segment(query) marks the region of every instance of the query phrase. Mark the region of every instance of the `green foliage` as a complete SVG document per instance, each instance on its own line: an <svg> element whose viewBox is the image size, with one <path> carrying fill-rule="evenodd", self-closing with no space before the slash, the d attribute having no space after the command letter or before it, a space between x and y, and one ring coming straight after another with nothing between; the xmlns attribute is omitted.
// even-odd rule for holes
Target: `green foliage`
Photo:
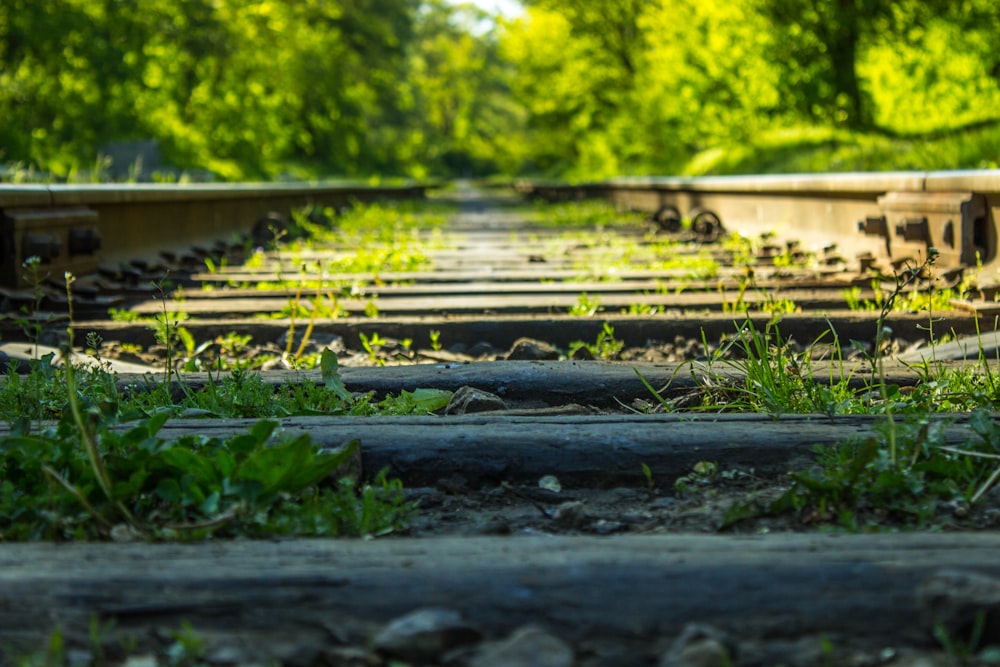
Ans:
<svg viewBox="0 0 1000 667"><path fill-rule="evenodd" d="M749 319L737 331L736 335L715 352L716 359L732 355L723 362L741 372L743 385L722 393L717 398L723 400L725 408L762 412L777 415L789 413L817 413L830 415L848 412L866 412L863 393L851 388L849 376L845 378L838 336L832 330L828 333L839 364L839 377L834 378L834 365L827 381L817 381L812 368L812 359L808 350L799 352L792 349L790 342L782 339L778 325L769 323L761 333ZM829 336L825 334L813 341L814 346Z"/></svg>
<svg viewBox="0 0 1000 667"><path fill-rule="evenodd" d="M140 0L121 2L11 0L0 4L0 132L6 180L17 182L49 178L83 181L118 178L184 179L179 169L222 179L330 175L354 177L519 174L591 179L625 174L965 167L995 166L1000 137L1000 57L995 47L1000 11L994 0L845 2L834 0L533 0L518 17L492 18L472 5L436 0L372 0L282 3L265 0ZM152 138L175 172L158 175L138 163L117 166L108 160L111 143Z"/></svg>
<svg viewBox="0 0 1000 667"><path fill-rule="evenodd" d="M502 36L501 45L507 58L517 65L513 89L529 111L523 141L535 148L529 169L583 179L630 173L722 173L984 166L995 162L996 128L983 130L991 137L978 148L962 133L940 137L943 130L995 123L1000 81L996 51L990 45L1000 20L996 4L985 0L966 2L806 2L802 0L682 0L666 3L621 3L601 0L584 3L535 2ZM937 139L928 150L922 140Z"/></svg>
<svg viewBox="0 0 1000 667"><path fill-rule="evenodd" d="M119 539L128 534L150 538L200 538L211 534L225 536L262 536L278 534L325 535L376 533L400 525L410 508L402 501L398 484L380 476L356 496L351 481L328 484L326 480L357 452L356 441L337 451L319 451L306 434L293 438L276 437L277 422L260 421L243 434L228 438L188 435L169 441L157 435L170 414L162 410L126 429L110 428L110 423L92 411L88 437L95 443L102 475L82 446L76 421L66 415L56 426L36 432L20 428L0 442L0 466L4 480L0 485L0 540L73 539Z"/></svg>
<svg viewBox="0 0 1000 667"><path fill-rule="evenodd" d="M594 315L602 309L599 297L591 297L586 292L582 292L577 298L577 302L568 309L568 313L573 316L584 317L590 317Z"/></svg>
<svg viewBox="0 0 1000 667"><path fill-rule="evenodd" d="M593 344L589 344L582 341L575 341L570 344L568 351L568 355L572 358L578 349L586 349L590 353L592 357L599 359L612 360L617 358L624 347L624 342L615 338L614 333L614 327L607 322L603 322L602 328Z"/></svg>
<svg viewBox="0 0 1000 667"><path fill-rule="evenodd" d="M887 521L924 526L933 519L941 502L966 503L985 477L987 467L944 447L944 422L930 419L924 414L907 416L902 422L881 422L871 436L851 440L843 444L817 447L818 465L790 475L791 486L779 498L760 507L753 503L739 504L730 509L726 522L730 524L758 513L775 514L794 511L808 524L834 523L851 530L858 530ZM892 461L888 444L891 438L895 439L899 457ZM973 425L991 420L986 414L978 412L972 416Z"/></svg>
<svg viewBox="0 0 1000 667"><path fill-rule="evenodd" d="M71 395L69 369L66 365L54 366L52 354L31 362L30 372L21 376L12 365L0 386L0 419L18 428L25 428L33 422L63 418L69 411L71 396L75 395L86 409L109 419L123 422L142 418L163 411L171 413L232 418L269 418L299 415L334 415L427 414L445 406L452 392L421 389L376 399L373 393L354 395L347 390L339 373L335 352L324 350L320 357L322 384L309 380L291 381L276 386L266 383L260 373L234 367L228 374L209 375L209 382L196 391L177 376L173 376L177 396L171 394L171 385L165 383L120 387L116 377L99 365L83 368L73 368L73 385L76 393Z"/></svg>

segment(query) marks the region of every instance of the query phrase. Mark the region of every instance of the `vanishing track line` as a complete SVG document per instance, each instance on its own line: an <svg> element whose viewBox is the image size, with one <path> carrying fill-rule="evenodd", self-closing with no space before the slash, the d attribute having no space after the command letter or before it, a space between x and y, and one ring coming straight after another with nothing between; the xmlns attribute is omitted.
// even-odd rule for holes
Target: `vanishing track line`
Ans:
<svg viewBox="0 0 1000 667"><path fill-rule="evenodd" d="M186 622L207 638L217 663L263 659L289 664L387 664L392 657L414 664L688 665L679 655L703 650L742 665L819 664L832 637L836 659L852 654L883 661L920 651L932 640L935 623L957 633L981 612L994 622L1000 597L968 591L1000 590L997 534L824 535L787 533L788 524L758 523L748 535L704 535L724 510L710 489L692 502L674 487L708 460L739 490L778 484L795 464L810 465L812 446L871 433L877 419L870 416L774 415L702 412L641 414L655 405L646 382L679 407L710 384L742 382L740 365L714 361L710 351L748 319L763 332L783 301L796 311L780 314L780 335L808 345L834 326L842 340L875 341L874 314L849 310L844 294L875 300L872 278L833 253L791 259L792 248L757 247L752 269L744 265L746 247L654 231L646 222L568 232L526 220L531 210L510 199L462 193L457 212L421 252L424 269L351 273L324 269L359 250L349 245L268 251L252 267L233 263L211 272L175 266L168 298L120 275L79 279L84 293L75 330L150 348L156 344L150 326L97 317L109 304L145 316L178 311L195 341L212 341L235 331L280 354L291 322L254 318L316 293L347 314L314 319L311 336L339 351L342 378L349 391L385 394L427 387L475 394L442 414L423 417L290 417L277 420L285 433L307 432L323 448L360 439L363 475L387 469L422 507L408 534L367 541L305 540L195 544L0 545L0 639L23 644L38 640L55 623L79 639L93 616L150 647L166 631ZM242 419L171 419L163 436L237 434L254 421ZM875 371L863 362L815 361L816 383L847 375L861 383ZM622 348L614 360L593 359L593 351L566 358L575 341L593 345L608 325ZM894 335L913 344L926 336L927 315L892 315ZM319 371L282 368L278 359L263 375L272 384L320 379ZM964 334L977 330L973 316L955 310L934 326ZM884 371L892 384L907 387L921 380L912 367L891 362ZM141 383L146 359L118 367L122 385ZM53 295L46 327L53 340L65 325ZM392 620L432 607L414 622L424 630L392 630ZM957 445L965 438L962 419L945 431L946 442ZM182 374L192 388L212 381L205 371ZM385 341L374 353L359 348L376 333ZM268 286L281 274L299 286ZM309 319L298 316L299 337Z"/></svg>

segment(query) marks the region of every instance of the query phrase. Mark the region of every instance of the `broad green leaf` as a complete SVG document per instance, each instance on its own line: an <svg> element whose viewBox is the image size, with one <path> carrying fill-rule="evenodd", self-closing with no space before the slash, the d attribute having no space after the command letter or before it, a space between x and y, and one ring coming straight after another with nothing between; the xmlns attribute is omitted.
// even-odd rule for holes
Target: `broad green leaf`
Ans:
<svg viewBox="0 0 1000 667"><path fill-rule="evenodd" d="M164 478L157 484L156 493L162 500L169 502L179 502L182 496L180 485L177 480L173 478Z"/></svg>
<svg viewBox="0 0 1000 667"><path fill-rule="evenodd" d="M336 353L329 349L325 349L322 353L320 363L322 380L325 386L335 393L340 399L346 403L351 403L352 399L351 393L345 387L339 373L339 365Z"/></svg>
<svg viewBox="0 0 1000 667"><path fill-rule="evenodd" d="M158 468L165 469L179 475L185 476L202 483L213 485L218 484L220 478L215 466L210 458L180 446L174 446L161 452L151 459L150 465Z"/></svg>
<svg viewBox="0 0 1000 667"><path fill-rule="evenodd" d="M278 446L265 448L256 451L239 466L234 476L238 480L260 482L267 493L284 492L295 493L315 484L329 475L352 454L358 445L357 441L352 442L342 452L315 452L315 447L308 435L304 434L292 441Z"/></svg>
<svg viewBox="0 0 1000 667"><path fill-rule="evenodd" d="M251 427L250 434L261 444L265 443L271 436L278 425L277 422L269 420L260 420Z"/></svg>
<svg viewBox="0 0 1000 667"><path fill-rule="evenodd" d="M426 388L419 388L414 390L411 394L412 399L418 409L429 412L433 412L446 406L451 399L453 392L445 390Z"/></svg>

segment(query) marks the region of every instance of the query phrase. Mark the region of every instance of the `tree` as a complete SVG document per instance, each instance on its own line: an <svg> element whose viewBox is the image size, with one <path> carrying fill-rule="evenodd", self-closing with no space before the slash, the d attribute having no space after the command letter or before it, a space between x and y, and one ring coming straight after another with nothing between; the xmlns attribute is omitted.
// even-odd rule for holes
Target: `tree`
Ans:
<svg viewBox="0 0 1000 667"><path fill-rule="evenodd" d="M790 108L815 120L830 120L851 127L869 127L872 120L872 105L861 85L857 69L860 42L879 21L892 15L893 0L758 0L759 11L781 35L771 43L772 60L781 68L783 93Z"/></svg>

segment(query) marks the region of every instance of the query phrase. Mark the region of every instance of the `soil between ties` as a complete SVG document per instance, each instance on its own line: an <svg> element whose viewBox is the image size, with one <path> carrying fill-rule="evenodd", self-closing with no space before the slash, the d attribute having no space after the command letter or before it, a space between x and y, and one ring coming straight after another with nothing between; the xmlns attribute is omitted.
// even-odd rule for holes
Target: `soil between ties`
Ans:
<svg viewBox="0 0 1000 667"><path fill-rule="evenodd" d="M731 523L731 508L744 501L771 502L789 490L788 474L817 464L813 447L869 437L885 416L741 413L747 368L732 341L747 316L714 303L735 302L748 271L721 265L716 277L689 276L677 299L654 285L680 279L676 264L622 279L621 261L653 264L666 258L724 253L679 239L668 249L638 221L621 229L637 246L609 260L601 246L607 230L586 227L571 241L524 217L538 214L509 200L469 197L445 229L445 247L428 251L432 270L407 276L395 293L385 274L350 277L366 284L349 317L316 318L312 335L338 350L341 377L349 392L383 394L426 387L466 393L465 401L424 417L287 417L277 420L283 433L308 433L322 448L360 439L364 475L387 468L420 507L406 532L369 541L298 541L189 544L2 545L4 587L0 628L18 647L37 642L54 617L72 640L83 641L91 618L116 624L108 638L132 636L151 651L185 621L207 641L207 664L241 664L261 657L287 664L496 664L508 641L528 650L565 645L570 662L506 664L788 664L909 664L941 658L941 631L958 643L979 632L983 645L999 641L1000 572L994 562L1000 494L992 493L975 506L938 507L927 534L867 507L864 518L895 534L830 536L812 532L832 524L804 512ZM874 341L874 313L833 318L842 291L870 279L806 265L754 271L757 284L773 279L778 288L752 288L758 303L784 299L780 280L817 281L816 310L784 315L775 330L794 343L796 364L808 359L809 385L867 387L877 372L862 354L833 359L829 349L803 352L833 322L842 340ZM281 370L279 340L290 322L242 319L263 302L244 288L202 293L190 287L174 305L190 315L182 323L196 341L219 339L232 331L254 333L250 353L277 352L264 379L277 385L320 379L318 370ZM77 332L95 331L155 368L158 361L148 326L96 321L77 322ZM162 435L236 433L251 420L210 418L169 420ZM884 384L909 395L928 379L918 366L890 363L883 370ZM896 345L920 350L926 316L893 314ZM941 445L960 447L969 439L968 415L929 416L941 423ZM450 609L462 618L425 615L400 632L392 621L429 608ZM966 334L976 329L971 317L956 314L933 326ZM457 295L470 284L459 313L434 296L436 284ZM172 380L194 390L213 381L204 370ZM205 280L243 282L248 272L232 265ZM159 376L121 373L121 387L138 387ZM764 332L773 316L748 303L757 330ZM294 298L294 287L267 296L273 307ZM376 351L360 347L359 334L386 340ZM525 639L525 625L537 625L549 639ZM148 299L134 310L154 312L164 304ZM526 284L522 297L493 286ZM569 315L575 305L595 308L591 315ZM370 302L377 304L377 317L356 312ZM727 409L705 403L712 397L731 401ZM565 286L549 276L577 277ZM518 353L517 338L533 339Z"/></svg>

